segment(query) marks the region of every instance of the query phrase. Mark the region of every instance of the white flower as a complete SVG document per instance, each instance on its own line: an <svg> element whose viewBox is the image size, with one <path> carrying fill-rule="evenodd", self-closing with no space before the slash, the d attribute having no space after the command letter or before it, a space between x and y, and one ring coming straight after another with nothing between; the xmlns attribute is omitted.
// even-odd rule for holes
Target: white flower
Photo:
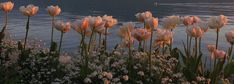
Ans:
<svg viewBox="0 0 234 84"><path fill-rule="evenodd" d="M124 75L123 78L125 81L128 81L129 78L128 75Z"/></svg>
<svg viewBox="0 0 234 84"><path fill-rule="evenodd" d="M89 78L85 78L84 81L84 83L92 83L91 79Z"/></svg>
<svg viewBox="0 0 234 84"><path fill-rule="evenodd" d="M139 71L137 74L141 76L144 76L144 72L143 71Z"/></svg>
<svg viewBox="0 0 234 84"><path fill-rule="evenodd" d="M71 63L71 56L69 56L67 54L59 56L59 62L63 64L67 64Z"/></svg>

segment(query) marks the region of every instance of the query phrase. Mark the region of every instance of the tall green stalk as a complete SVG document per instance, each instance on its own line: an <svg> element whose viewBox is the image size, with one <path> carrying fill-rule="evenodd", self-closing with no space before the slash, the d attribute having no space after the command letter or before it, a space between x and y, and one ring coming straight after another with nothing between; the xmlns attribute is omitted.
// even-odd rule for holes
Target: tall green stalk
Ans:
<svg viewBox="0 0 234 84"><path fill-rule="evenodd" d="M104 49L106 52L107 46L107 28L105 28L105 34L104 45Z"/></svg>
<svg viewBox="0 0 234 84"><path fill-rule="evenodd" d="M65 34L61 31L60 41L59 48L58 52L60 56L60 54L62 44L63 34Z"/></svg>
<svg viewBox="0 0 234 84"><path fill-rule="evenodd" d="M216 49L218 49L218 46L219 34L220 29L218 27L216 33L217 33L216 40Z"/></svg>
<svg viewBox="0 0 234 84"><path fill-rule="evenodd" d="M52 23L51 21L52 26L51 31L51 45L52 47L53 39L54 27L54 21L55 17L53 15L52 19Z"/></svg>
<svg viewBox="0 0 234 84"><path fill-rule="evenodd" d="M100 32L99 34L99 40L98 38L99 41L98 48L102 47L101 46L101 42L102 36Z"/></svg>
<svg viewBox="0 0 234 84"><path fill-rule="evenodd" d="M94 32L94 30L95 26L94 28L93 26L92 31L89 42L88 47L88 53L90 51L90 47L92 40Z"/></svg>
<svg viewBox="0 0 234 84"><path fill-rule="evenodd" d="M28 34L29 28L30 16L28 16L26 26L26 33L24 43L24 50L25 50L27 43Z"/></svg>
<svg viewBox="0 0 234 84"><path fill-rule="evenodd" d="M150 46L149 58L148 62L149 60L149 74L151 75L152 62L151 60L152 56L151 58L152 51L152 47L153 35L153 28L151 31ZM150 77L151 77L151 76L150 75Z"/></svg>

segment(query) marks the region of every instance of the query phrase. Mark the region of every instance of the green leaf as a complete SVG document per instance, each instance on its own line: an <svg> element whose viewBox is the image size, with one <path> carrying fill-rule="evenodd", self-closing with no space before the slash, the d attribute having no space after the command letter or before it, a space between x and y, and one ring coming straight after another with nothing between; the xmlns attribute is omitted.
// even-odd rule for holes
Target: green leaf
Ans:
<svg viewBox="0 0 234 84"><path fill-rule="evenodd" d="M56 51L57 47L57 43L56 42L52 42L51 45L50 50L52 51Z"/></svg>

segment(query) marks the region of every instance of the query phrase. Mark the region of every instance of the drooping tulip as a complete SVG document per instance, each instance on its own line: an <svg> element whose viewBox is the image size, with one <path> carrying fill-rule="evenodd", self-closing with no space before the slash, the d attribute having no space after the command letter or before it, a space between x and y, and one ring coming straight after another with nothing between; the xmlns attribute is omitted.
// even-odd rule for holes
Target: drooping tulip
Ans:
<svg viewBox="0 0 234 84"><path fill-rule="evenodd" d="M65 22L58 20L59 21L55 21L54 25L57 30L61 32L60 41L58 53L60 54L61 47L62 45L62 41L64 33L68 32L70 30L71 26L70 22Z"/></svg>
<svg viewBox="0 0 234 84"><path fill-rule="evenodd" d="M146 12L138 13L135 15L139 22L143 22L143 24L146 20L147 19L152 17L152 13L149 11L144 11Z"/></svg>
<svg viewBox="0 0 234 84"><path fill-rule="evenodd" d="M225 36L227 41L232 45L234 44L234 31L231 31L225 34Z"/></svg>
<svg viewBox="0 0 234 84"><path fill-rule="evenodd" d="M61 8L59 6L55 6L51 5L52 6L48 6L47 9L49 15L53 17L59 15L61 12Z"/></svg>
<svg viewBox="0 0 234 84"><path fill-rule="evenodd" d="M180 24L180 17L179 16L171 15L173 16L168 16L162 19L162 24L163 28L171 30L175 28L176 28L177 25Z"/></svg>
<svg viewBox="0 0 234 84"><path fill-rule="evenodd" d="M25 7L26 6L21 6L19 9L22 14L23 12L23 15L28 16L28 17L36 15L39 9L39 7L37 6L32 5L34 4L30 4L28 5Z"/></svg>
<svg viewBox="0 0 234 84"><path fill-rule="evenodd" d="M63 32L61 33L65 33L69 31L71 27L71 26L70 22L64 22L60 20L56 21L55 21L54 25L57 30Z"/></svg>
<svg viewBox="0 0 234 84"><path fill-rule="evenodd" d="M13 3L10 1L6 2L0 3L0 9L7 13L11 11L12 11L13 7L14 7L14 3Z"/></svg>

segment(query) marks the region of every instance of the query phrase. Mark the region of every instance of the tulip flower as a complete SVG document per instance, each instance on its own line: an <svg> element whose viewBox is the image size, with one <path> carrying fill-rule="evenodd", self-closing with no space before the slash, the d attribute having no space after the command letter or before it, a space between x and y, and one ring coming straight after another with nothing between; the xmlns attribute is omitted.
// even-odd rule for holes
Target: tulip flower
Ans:
<svg viewBox="0 0 234 84"><path fill-rule="evenodd" d="M53 29L54 26L55 16L58 16L61 12L61 8L59 6L55 6L51 5L52 6L48 6L46 10L47 10L48 14L52 17L52 21L51 24L52 22L51 35L51 48L52 46L53 41L53 37L54 27Z"/></svg>
<svg viewBox="0 0 234 84"><path fill-rule="evenodd" d="M154 31L152 30L158 27L158 18L151 17L151 18L146 19L146 23L145 21L146 25L146 29L148 29L150 31Z"/></svg>
<svg viewBox="0 0 234 84"><path fill-rule="evenodd" d="M102 18L103 22L104 22L105 32L106 36L105 34L104 47L104 48L106 52L107 44L107 34L108 28L112 28L113 26L117 24L118 20L117 22L117 19L115 19L111 16L104 15Z"/></svg>
<svg viewBox="0 0 234 84"><path fill-rule="evenodd" d="M12 12L13 6L14 8L14 3L13 3L9 1L7 2L0 3L0 9L4 11L5 13L5 23L3 28L1 32L0 33L3 34L4 34L5 29L7 28L8 20L8 14L11 10ZM2 36L2 35L1 34L1 36Z"/></svg>
<svg viewBox="0 0 234 84"><path fill-rule="evenodd" d="M29 6L28 4L25 8L25 6L21 6L19 9L22 14L28 17L26 27L26 32L24 44L24 49L25 49L27 42L28 33L29 27L30 17L36 15L37 11L38 13L39 7L35 6L31 4Z"/></svg>
<svg viewBox="0 0 234 84"><path fill-rule="evenodd" d="M164 49L165 45L171 45L173 37L173 33L169 30L163 29L157 29L156 38L156 40L154 42L154 46L156 46L163 47L163 51L166 51ZM164 55L164 52L163 53Z"/></svg>
<svg viewBox="0 0 234 84"><path fill-rule="evenodd" d="M37 6L35 6L31 4L27 5L25 8L25 6L21 6L19 9L22 14L23 12L23 15L30 17L36 15L39 9L39 7Z"/></svg>
<svg viewBox="0 0 234 84"><path fill-rule="evenodd" d="M61 8L59 6L55 6L51 5L52 6L48 6L47 9L49 15L53 17L56 16L58 16L61 12Z"/></svg>
<svg viewBox="0 0 234 84"><path fill-rule="evenodd" d="M11 11L12 11L13 7L14 7L14 3L13 3L10 1L6 2L0 3L0 9L4 10L3 11L7 13Z"/></svg>
<svg viewBox="0 0 234 84"><path fill-rule="evenodd" d="M141 47L141 42L145 40L148 40L151 36L151 32L146 29L140 28L136 29L133 31L133 36L139 43L138 47L139 46L138 48L140 51Z"/></svg>
<svg viewBox="0 0 234 84"><path fill-rule="evenodd" d="M193 26L188 26L190 27L186 29L186 33L191 37L197 38L201 38L203 36L204 32L202 29L203 28L201 28L197 25L191 25Z"/></svg>
<svg viewBox="0 0 234 84"><path fill-rule="evenodd" d="M213 58L218 59L222 59L226 58L226 52L222 50L216 50L212 53L214 53L212 57Z"/></svg>
<svg viewBox="0 0 234 84"><path fill-rule="evenodd" d="M216 16L210 17L210 18L208 22L209 28L214 29L216 29L217 36L216 37L216 49L218 49L218 44L219 32L221 28L227 24L228 20L226 16L222 15L218 16Z"/></svg>
<svg viewBox="0 0 234 84"><path fill-rule="evenodd" d="M205 30L205 28L207 28L207 27L204 27L205 25L203 24L203 22L202 23L199 17L196 16L186 16L182 18L183 21L183 23L188 28L190 26L194 24L198 24L199 23L199 26L203 26L201 27L202 28L202 30ZM187 39L186 40L187 40L187 43L186 44L187 44L187 49L189 49L189 43L191 43L191 42L189 42L189 38L191 39L191 37L189 37L188 32L187 35L186 35ZM199 38L199 44L200 44L201 41L201 39ZM201 46L199 45L199 47ZM207 31L207 29L206 30ZM191 40L190 40L191 41ZM200 49L200 48L199 49Z"/></svg>
<svg viewBox="0 0 234 84"><path fill-rule="evenodd" d="M226 39L231 45L229 53L228 54L230 62L232 58L232 53L234 42L234 31L231 31L225 34Z"/></svg>
<svg viewBox="0 0 234 84"><path fill-rule="evenodd" d="M91 44L92 42L91 43L93 36L93 34L94 36L97 30L96 28L100 28L98 27L103 26L104 22L103 24L102 19L100 16L94 17L88 16L90 17L86 17L89 19L90 26L92 31L91 36L89 41L88 50L89 52Z"/></svg>
<svg viewBox="0 0 234 84"><path fill-rule="evenodd" d="M54 26L57 30L61 32L60 41L58 53L60 53L62 42L64 32L65 33L69 31L71 27L71 26L70 22L65 22L58 20L59 21L55 21Z"/></svg>
<svg viewBox="0 0 234 84"><path fill-rule="evenodd" d="M167 29L172 30L175 28L176 28L177 25L180 24L180 17L179 16L171 15L173 16L168 16L162 19L162 24L163 28Z"/></svg>
<svg viewBox="0 0 234 84"><path fill-rule="evenodd" d="M143 22L143 24L146 20L147 19L152 17L152 13L149 11L144 11L146 12L138 13L135 15L139 22Z"/></svg>
<svg viewBox="0 0 234 84"><path fill-rule="evenodd" d="M72 26L72 27L76 32L80 33L82 37L80 47L82 43L83 44L85 37L86 36L90 36L92 31L90 29L89 31L90 22L89 24L89 19L86 17L81 20L77 20L73 22L71 26Z"/></svg>
<svg viewBox="0 0 234 84"><path fill-rule="evenodd" d="M234 31L231 31L225 34L225 36L227 41L232 45L234 44Z"/></svg>

